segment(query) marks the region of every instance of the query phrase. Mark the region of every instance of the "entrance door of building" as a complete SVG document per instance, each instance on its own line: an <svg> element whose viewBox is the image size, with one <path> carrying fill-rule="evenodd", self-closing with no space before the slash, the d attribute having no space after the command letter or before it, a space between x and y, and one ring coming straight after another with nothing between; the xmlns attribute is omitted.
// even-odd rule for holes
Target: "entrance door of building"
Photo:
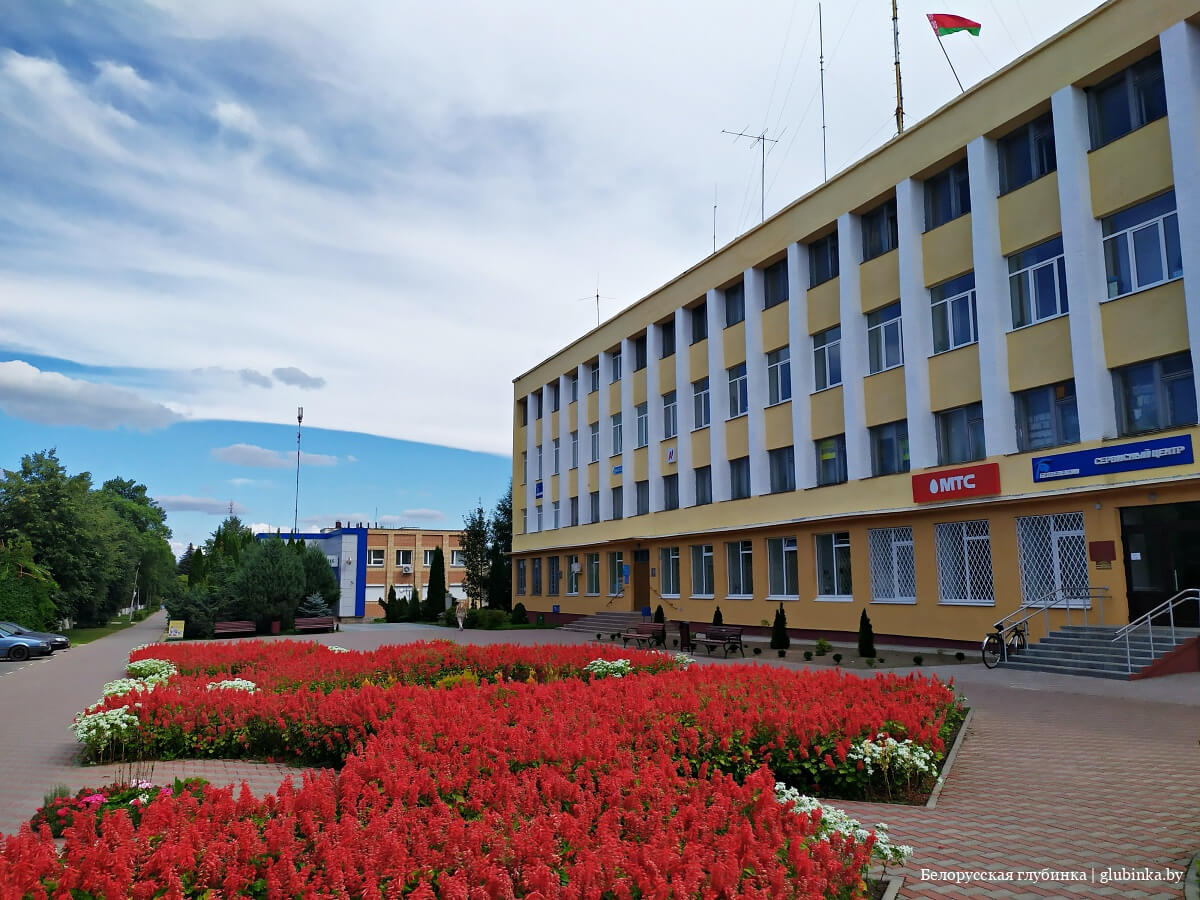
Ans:
<svg viewBox="0 0 1200 900"><path fill-rule="evenodd" d="M1200 502L1121 508L1122 538L1124 547L1129 611L1131 621L1153 609L1184 588L1200 588ZM1175 610L1176 624L1195 628L1200 622L1196 603L1186 603ZM1154 624L1166 624L1166 618Z"/></svg>
<svg viewBox="0 0 1200 900"><path fill-rule="evenodd" d="M631 574L632 611L640 611L650 604L649 577L649 550L641 549L634 549L633 554L633 564Z"/></svg>

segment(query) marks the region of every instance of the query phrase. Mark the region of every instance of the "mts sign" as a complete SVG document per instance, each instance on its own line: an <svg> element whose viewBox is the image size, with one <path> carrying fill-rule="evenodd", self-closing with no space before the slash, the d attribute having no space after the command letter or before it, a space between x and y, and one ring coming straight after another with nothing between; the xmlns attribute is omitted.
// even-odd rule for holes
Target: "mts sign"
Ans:
<svg viewBox="0 0 1200 900"><path fill-rule="evenodd" d="M912 476L913 500L918 503L925 503L999 494L1000 490L999 468L997 462L924 473Z"/></svg>

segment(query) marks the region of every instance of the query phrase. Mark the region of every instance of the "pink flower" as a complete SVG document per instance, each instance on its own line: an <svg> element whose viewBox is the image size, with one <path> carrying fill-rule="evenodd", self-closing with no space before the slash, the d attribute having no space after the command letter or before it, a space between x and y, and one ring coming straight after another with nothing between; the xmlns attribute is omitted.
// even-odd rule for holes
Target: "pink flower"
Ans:
<svg viewBox="0 0 1200 900"><path fill-rule="evenodd" d="M80 802L83 804L93 808L97 807L105 802L106 798L102 793L97 793L81 798Z"/></svg>

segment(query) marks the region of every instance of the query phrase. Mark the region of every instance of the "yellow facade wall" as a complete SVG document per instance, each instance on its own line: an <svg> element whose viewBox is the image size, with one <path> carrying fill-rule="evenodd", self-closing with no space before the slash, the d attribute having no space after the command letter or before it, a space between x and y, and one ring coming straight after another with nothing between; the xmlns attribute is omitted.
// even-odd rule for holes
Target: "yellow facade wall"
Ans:
<svg viewBox="0 0 1200 900"><path fill-rule="evenodd" d="M589 463L587 469L587 485L589 493L599 490L599 463Z"/></svg>
<svg viewBox="0 0 1200 900"><path fill-rule="evenodd" d="M1098 149L1091 151L1088 156L1093 212L1098 219L1169 189L1173 183L1172 164L1167 119L1162 117Z"/></svg>
<svg viewBox="0 0 1200 900"><path fill-rule="evenodd" d="M815 440L844 433L844 421L843 386L838 386L812 394L810 398L811 408L811 436Z"/></svg>
<svg viewBox="0 0 1200 900"><path fill-rule="evenodd" d="M726 454L728 459L737 459L748 455L748 417L744 415L726 422L725 427Z"/></svg>
<svg viewBox="0 0 1200 900"><path fill-rule="evenodd" d="M762 320L762 351L766 353L786 345L789 339L788 316L788 302L784 302L763 311Z"/></svg>
<svg viewBox="0 0 1200 900"><path fill-rule="evenodd" d="M722 334L724 366L727 368L746 361L745 322L739 322L724 329Z"/></svg>
<svg viewBox="0 0 1200 900"><path fill-rule="evenodd" d="M657 361L658 369L658 383L660 393L666 393L676 389L676 378L675 355Z"/></svg>
<svg viewBox="0 0 1200 900"><path fill-rule="evenodd" d="M973 269L973 257L971 223L971 214L967 213L922 235L924 274L926 286L933 286L960 275Z"/></svg>
<svg viewBox="0 0 1200 900"><path fill-rule="evenodd" d="M689 374L693 381L698 380L706 375L708 371L708 338L693 344L689 347Z"/></svg>
<svg viewBox="0 0 1200 900"><path fill-rule="evenodd" d="M808 290L806 297L809 333L814 334L833 327L840 322L840 278L834 278Z"/></svg>
<svg viewBox="0 0 1200 900"><path fill-rule="evenodd" d="M939 411L981 401L981 392L978 345L973 344L933 356L928 360L931 410Z"/></svg>
<svg viewBox="0 0 1200 900"><path fill-rule="evenodd" d="M590 392L586 398L587 408L586 416L589 424L598 422L599 396L599 392Z"/></svg>
<svg viewBox="0 0 1200 900"><path fill-rule="evenodd" d="M863 379L864 401L864 423L869 427L897 421L906 417L906 399L904 375L904 367L900 366L886 371L867 376Z"/></svg>
<svg viewBox="0 0 1200 900"><path fill-rule="evenodd" d="M551 413L551 438L554 439L560 438L560 412Z"/></svg>
<svg viewBox="0 0 1200 900"><path fill-rule="evenodd" d="M640 481L648 479L648 447L644 447L634 450L634 479Z"/></svg>
<svg viewBox="0 0 1200 900"><path fill-rule="evenodd" d="M1009 390L1015 392L1067 380L1073 378L1073 360L1071 348L1068 316L1062 316L1012 331L1006 335L1008 362Z"/></svg>
<svg viewBox="0 0 1200 900"><path fill-rule="evenodd" d="M662 442L660 446L661 459L660 460L660 471L664 474L670 474L675 471L676 463L667 461L669 451L677 451L678 442L678 438L672 438Z"/></svg>
<svg viewBox="0 0 1200 900"><path fill-rule="evenodd" d="M1053 172L998 198L998 217L1001 251L1006 256L1048 240L1062 232L1057 172Z"/></svg>
<svg viewBox="0 0 1200 900"><path fill-rule="evenodd" d="M860 265L860 291L862 313L868 314L899 299L898 251L893 250L865 262Z"/></svg>
<svg viewBox="0 0 1200 900"><path fill-rule="evenodd" d="M1178 279L1162 285L1101 304L1101 316L1106 362L1109 368L1113 368L1186 350L1189 345L1183 280Z"/></svg>
<svg viewBox="0 0 1200 900"><path fill-rule="evenodd" d="M613 473L613 468L622 464L620 455L611 458L605 470L606 474L608 488L622 486L623 482L623 473Z"/></svg>
<svg viewBox="0 0 1200 900"><path fill-rule="evenodd" d="M617 381L609 384L607 388L609 395L608 404L609 416L622 410L621 397L621 382ZM600 426L608 428L608 422L603 422ZM602 385L602 390L606 388ZM623 422L624 425L628 424Z"/></svg>
<svg viewBox="0 0 1200 900"><path fill-rule="evenodd" d="M787 401L766 408L764 412L765 446L769 450L792 445L794 440L792 425L792 401Z"/></svg>
<svg viewBox="0 0 1200 900"><path fill-rule="evenodd" d="M633 378L633 401L635 405L647 402L646 385L646 370L644 369L634 373Z"/></svg>
<svg viewBox="0 0 1200 900"><path fill-rule="evenodd" d="M691 436L691 462L693 467L702 467L710 464L711 456L710 430L706 427L692 431Z"/></svg>

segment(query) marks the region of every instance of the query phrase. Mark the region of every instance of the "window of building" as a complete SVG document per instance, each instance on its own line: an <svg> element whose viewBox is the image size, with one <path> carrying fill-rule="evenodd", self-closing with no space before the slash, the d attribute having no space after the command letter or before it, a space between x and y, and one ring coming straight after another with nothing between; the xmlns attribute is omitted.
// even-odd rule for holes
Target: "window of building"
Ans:
<svg viewBox="0 0 1200 900"><path fill-rule="evenodd" d="M840 325L813 335L814 357L814 384L816 392L841 384L840 345Z"/></svg>
<svg viewBox="0 0 1200 900"><path fill-rule="evenodd" d="M939 465L946 465L983 459L986 455L984 432L984 423L981 402L936 413L935 414L938 447Z"/></svg>
<svg viewBox="0 0 1200 900"><path fill-rule="evenodd" d="M729 461L731 499L743 499L750 497L750 472L749 457L747 456Z"/></svg>
<svg viewBox="0 0 1200 900"><path fill-rule="evenodd" d="M527 594L526 559L518 559L516 565L517 595L523 595Z"/></svg>
<svg viewBox="0 0 1200 900"><path fill-rule="evenodd" d="M465 558L462 549L451 549L451 567L461 567L465 566Z"/></svg>
<svg viewBox="0 0 1200 900"><path fill-rule="evenodd" d="M710 408L709 379L705 377L692 383L694 408L694 429L708 427L710 423Z"/></svg>
<svg viewBox="0 0 1200 900"><path fill-rule="evenodd" d="M552 556L547 558L547 594L553 596L558 595L559 591L560 569L560 557L556 556Z"/></svg>
<svg viewBox="0 0 1200 900"><path fill-rule="evenodd" d="M539 481L543 478L543 457L542 446L538 445L536 449L537 473L537 477Z"/></svg>
<svg viewBox="0 0 1200 900"><path fill-rule="evenodd" d="M768 586L770 598L798 598L797 541L795 537L784 537L767 539L768 563Z"/></svg>
<svg viewBox="0 0 1200 900"><path fill-rule="evenodd" d="M554 438L552 441L552 474L556 475L560 473L560 439Z"/></svg>
<svg viewBox="0 0 1200 900"><path fill-rule="evenodd" d="M967 161L965 159L932 177L925 182L925 196L926 232L945 223L970 212L970 194Z"/></svg>
<svg viewBox="0 0 1200 900"><path fill-rule="evenodd" d="M676 436L678 431L677 396L674 390L662 395L663 409L664 413L663 418L663 438L668 439Z"/></svg>
<svg viewBox="0 0 1200 900"><path fill-rule="evenodd" d="M915 560L912 528L908 526L869 529L868 538L871 591L871 601L877 603L902 603L911 604L916 602Z"/></svg>
<svg viewBox="0 0 1200 900"><path fill-rule="evenodd" d="M745 319L744 283L740 281L724 290L725 316L725 326L729 327Z"/></svg>
<svg viewBox="0 0 1200 900"><path fill-rule="evenodd" d="M664 507L665 510L671 510L678 509L679 505L678 474L663 475Z"/></svg>
<svg viewBox="0 0 1200 900"><path fill-rule="evenodd" d="M578 393L579 383L578 372L576 371L567 376L569 388L569 402L574 402L578 401L579 391Z"/></svg>
<svg viewBox="0 0 1200 900"><path fill-rule="evenodd" d="M691 345L708 338L707 306L706 302L701 302L700 304L690 309L691 329Z"/></svg>
<svg viewBox="0 0 1200 900"><path fill-rule="evenodd" d="M622 432L622 413L619 412L611 415L610 419L611 431L611 455L614 456L620 455L623 451Z"/></svg>
<svg viewBox="0 0 1200 900"><path fill-rule="evenodd" d="M1183 269L1174 191L1172 190L1102 220L1104 250L1109 300L1183 275Z"/></svg>
<svg viewBox="0 0 1200 900"><path fill-rule="evenodd" d="M423 552L423 566L427 568L433 565L434 549L425 549ZM539 531L540 529L540 518L539 520Z"/></svg>
<svg viewBox="0 0 1200 900"><path fill-rule="evenodd" d="M598 361L589 364L590 374L590 392L598 392L600 385L600 365Z"/></svg>
<svg viewBox="0 0 1200 900"><path fill-rule="evenodd" d="M727 369L728 385L728 417L732 419L746 414L748 409L748 386L746 364L742 363Z"/></svg>
<svg viewBox="0 0 1200 900"><path fill-rule="evenodd" d="M817 589L819 598L831 598L848 599L852 597L851 565L849 533L844 532L815 535L817 580Z"/></svg>
<svg viewBox="0 0 1200 900"><path fill-rule="evenodd" d="M823 486L837 484L847 481L847 466L844 434L815 441L818 483Z"/></svg>
<svg viewBox="0 0 1200 900"><path fill-rule="evenodd" d="M543 393L540 389L532 395L535 407L535 418L540 420L543 416Z"/></svg>
<svg viewBox="0 0 1200 900"><path fill-rule="evenodd" d="M869 428L872 462L872 475L879 476L908 472L910 467L907 426L906 419Z"/></svg>
<svg viewBox="0 0 1200 900"><path fill-rule="evenodd" d="M903 365L903 346L901 316L901 304L897 302L870 313L867 317L867 335L870 373L873 374Z"/></svg>
<svg viewBox="0 0 1200 900"><path fill-rule="evenodd" d="M660 595L678 598L680 593L679 547L670 547L660 549Z"/></svg>
<svg viewBox="0 0 1200 900"><path fill-rule="evenodd" d="M790 348L786 345L766 354L767 370L768 403L772 405L786 401L791 399Z"/></svg>
<svg viewBox="0 0 1200 900"><path fill-rule="evenodd" d="M691 592L693 597L713 597L714 593L713 544L695 545L690 546L691 556Z"/></svg>
<svg viewBox="0 0 1200 900"><path fill-rule="evenodd" d="M1089 585L1088 565L1082 512L1017 517L1018 554L1023 604L1041 606L1057 591L1066 592L1068 605L1079 608L1088 605L1087 592Z"/></svg>
<svg viewBox="0 0 1200 900"><path fill-rule="evenodd" d="M522 478L522 484L527 484L528 480L528 451L522 451L521 456Z"/></svg>
<svg viewBox="0 0 1200 900"><path fill-rule="evenodd" d="M646 368L647 364L647 338L645 334L635 337L632 341L634 360L634 367L633 371L640 371Z"/></svg>
<svg viewBox="0 0 1200 900"><path fill-rule="evenodd" d="M367 565L371 567L381 567L385 565L385 549L380 549L370 548L368 551Z"/></svg>
<svg viewBox="0 0 1200 900"><path fill-rule="evenodd" d="M536 557L531 560L531 594L538 595L542 594L541 577L541 567L542 561L540 557Z"/></svg>
<svg viewBox="0 0 1200 900"><path fill-rule="evenodd" d="M636 438L636 448L646 447L648 443L648 403L644 402L635 406Z"/></svg>
<svg viewBox="0 0 1200 900"><path fill-rule="evenodd" d="M566 594L571 595L575 595L579 593L579 584L582 568L578 554L571 554L566 557Z"/></svg>
<svg viewBox="0 0 1200 900"><path fill-rule="evenodd" d="M579 500L578 496L569 498L569 524L572 526L579 526Z"/></svg>
<svg viewBox="0 0 1200 900"><path fill-rule="evenodd" d="M1190 351L1113 370L1120 430L1122 435L1130 435L1155 430L1197 424L1197 407Z"/></svg>
<svg viewBox="0 0 1200 900"><path fill-rule="evenodd" d="M611 354L610 359L610 372L611 376L610 383L616 383L621 379L622 371L622 355L620 349Z"/></svg>
<svg viewBox="0 0 1200 900"><path fill-rule="evenodd" d="M739 541L726 543L727 555L727 576L728 588L727 595L732 596L753 597L752 564L752 541Z"/></svg>
<svg viewBox="0 0 1200 900"><path fill-rule="evenodd" d="M518 412L520 424L522 426L528 426L528 403L526 398L521 398L518 402Z"/></svg>
<svg viewBox="0 0 1200 900"><path fill-rule="evenodd" d="M694 468L695 484L695 504L698 506L712 503L711 465Z"/></svg>
<svg viewBox="0 0 1200 900"><path fill-rule="evenodd" d="M645 515L649 513L649 480L642 480L635 482L636 500L636 515Z"/></svg>
<svg viewBox="0 0 1200 900"><path fill-rule="evenodd" d="M396 552L396 566L412 566L412 549L398 549Z"/></svg>
<svg viewBox="0 0 1200 900"><path fill-rule="evenodd" d="M1012 310L1013 328L1018 328L1066 314L1068 310L1067 289L1062 240L1061 236L1008 257L1010 300Z"/></svg>
<svg viewBox="0 0 1200 900"><path fill-rule="evenodd" d="M934 352L939 353L978 342L975 283L974 273L970 272L931 289Z"/></svg>
<svg viewBox="0 0 1200 900"><path fill-rule="evenodd" d="M556 529L560 528L560 501L556 500L552 502L552 527Z"/></svg>
<svg viewBox="0 0 1200 900"><path fill-rule="evenodd" d="M1056 170L1056 160L1052 116L1048 113L1015 130L998 141L998 154L1000 185L1000 193L1005 194L1046 175Z"/></svg>
<svg viewBox="0 0 1200 900"><path fill-rule="evenodd" d="M613 521L623 519L623 486L619 485L611 488L612 516Z"/></svg>
<svg viewBox="0 0 1200 900"><path fill-rule="evenodd" d="M789 296L788 267L786 258L768 266L763 270L764 282L764 308L769 308L787 301Z"/></svg>
<svg viewBox="0 0 1200 900"><path fill-rule="evenodd" d="M559 383L556 381L549 385L551 402L551 412L559 411L560 407L560 394Z"/></svg>
<svg viewBox="0 0 1200 900"><path fill-rule="evenodd" d="M579 433L577 429L570 432L570 468L573 469L577 468L579 464Z"/></svg>
<svg viewBox="0 0 1200 900"><path fill-rule="evenodd" d="M536 521L537 531L540 532L544 530L543 519L543 506L539 504L536 507Z"/></svg>
<svg viewBox="0 0 1200 900"><path fill-rule="evenodd" d="M600 553L588 553L586 556L586 577L585 581L586 593L590 595L598 595L600 592Z"/></svg>
<svg viewBox="0 0 1200 900"><path fill-rule="evenodd" d="M993 576L989 524L987 520L935 524L935 540L940 604L994 605Z"/></svg>
<svg viewBox="0 0 1200 900"><path fill-rule="evenodd" d="M599 491L593 491L589 493L589 522L596 523L600 521L600 498Z"/></svg>
<svg viewBox="0 0 1200 900"><path fill-rule="evenodd" d="M590 462L594 463L599 461L600 455L600 444L599 423L590 423Z"/></svg>
<svg viewBox="0 0 1200 900"><path fill-rule="evenodd" d="M614 596L621 595L623 584L623 553L619 551L617 552L612 552L608 554L608 575L609 595Z"/></svg>
<svg viewBox="0 0 1200 900"><path fill-rule="evenodd" d="M1098 148L1167 114L1161 54L1157 52L1087 90L1092 149Z"/></svg>
<svg viewBox="0 0 1200 900"><path fill-rule="evenodd" d="M808 245L810 272L810 287L815 287L838 276L839 270L838 234L835 230L828 235L815 241Z"/></svg>
<svg viewBox="0 0 1200 900"><path fill-rule="evenodd" d="M876 208L864 214L861 219L863 246L863 260L867 261L892 250L898 246L898 225L896 200L893 198Z"/></svg>
<svg viewBox="0 0 1200 900"><path fill-rule="evenodd" d="M1015 400L1018 446L1021 451L1037 450L1079 441L1079 425L1074 380L1063 382L1017 393L1013 396Z"/></svg>
<svg viewBox="0 0 1200 900"><path fill-rule="evenodd" d="M768 457L770 477L770 489L772 493L794 491L796 487L794 457L794 446L787 446L768 451Z"/></svg>
<svg viewBox="0 0 1200 900"><path fill-rule="evenodd" d="M660 325L660 339L661 343L660 358L667 358L675 354L676 350L676 335L675 322L673 319Z"/></svg>

